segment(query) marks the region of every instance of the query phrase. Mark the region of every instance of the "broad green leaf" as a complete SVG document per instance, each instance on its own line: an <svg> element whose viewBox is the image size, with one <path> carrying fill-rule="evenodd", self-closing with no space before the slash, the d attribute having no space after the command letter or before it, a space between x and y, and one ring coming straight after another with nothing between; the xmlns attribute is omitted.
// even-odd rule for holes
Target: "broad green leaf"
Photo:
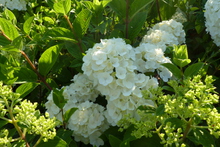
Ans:
<svg viewBox="0 0 220 147"><path fill-rule="evenodd" d="M184 123L181 119L177 118L169 118L165 120L165 123L170 122L171 122L171 126L174 127L175 125L176 130L178 128L182 128L184 124Z"/></svg>
<svg viewBox="0 0 220 147"><path fill-rule="evenodd" d="M63 15L67 15L71 8L71 0L57 0L51 3L54 3L52 4L53 6L54 11L55 9L55 12L63 14ZM48 0L50 1L52 0Z"/></svg>
<svg viewBox="0 0 220 147"><path fill-rule="evenodd" d="M22 36L19 36L15 38L10 45L8 45L1 47L0 45L0 50L9 51L21 52L19 51L23 49L23 40Z"/></svg>
<svg viewBox="0 0 220 147"><path fill-rule="evenodd" d="M19 36L19 34L16 28L15 27L10 21L3 18L0 18L0 34L3 34L5 38L7 38L11 40L11 41L15 39L15 38Z"/></svg>
<svg viewBox="0 0 220 147"><path fill-rule="evenodd" d="M41 75L46 76L49 72L55 63L59 55L60 50L62 49L62 45L60 44L56 45L55 45L49 48L44 52L43 53L40 58L39 61L39 70L40 74L43 74Z"/></svg>
<svg viewBox="0 0 220 147"><path fill-rule="evenodd" d="M142 10L147 6L153 2L153 0L134 0L132 4L130 6L129 13L130 19L131 19Z"/></svg>
<svg viewBox="0 0 220 147"><path fill-rule="evenodd" d="M144 12L140 12L134 16L128 25L128 36L127 36L132 42L133 40L134 39L135 39L140 32L145 22L147 17L148 11L142 11Z"/></svg>
<svg viewBox="0 0 220 147"><path fill-rule="evenodd" d="M109 3L108 4L119 17L120 19L124 19L126 16L126 4L125 0L113 0Z"/></svg>
<svg viewBox="0 0 220 147"><path fill-rule="evenodd" d="M20 97L24 98L26 96L34 90L39 84L40 83L36 83L30 82L31 83L26 83L21 85L16 89L16 93L19 93L20 95Z"/></svg>
<svg viewBox="0 0 220 147"><path fill-rule="evenodd" d="M163 105L159 105L156 110L156 114L157 116L162 115L165 113L165 106Z"/></svg>
<svg viewBox="0 0 220 147"><path fill-rule="evenodd" d="M66 141L67 144L71 144L69 143L73 140L72 137L73 131L60 128L59 128L57 132L56 132L58 137L59 137L65 141Z"/></svg>
<svg viewBox="0 0 220 147"><path fill-rule="evenodd" d="M15 77L14 74L14 68L11 66L5 65L0 63L0 81L2 81L6 84L10 85L14 83L18 78L19 77Z"/></svg>
<svg viewBox="0 0 220 147"><path fill-rule="evenodd" d="M81 58L83 57L81 52L79 46L77 46L77 45L70 42L65 42L65 46L69 53L74 57L79 60L83 59Z"/></svg>
<svg viewBox="0 0 220 147"><path fill-rule="evenodd" d="M31 31L32 23L34 19L34 16L33 16L31 17L30 17L24 22L23 29L26 34L29 35L30 31Z"/></svg>
<svg viewBox="0 0 220 147"><path fill-rule="evenodd" d="M180 69L176 66L174 64L168 63L163 63L165 64L160 64L162 65L168 69L168 70L172 72L172 73L177 79L181 79L182 77L182 73Z"/></svg>
<svg viewBox="0 0 220 147"><path fill-rule="evenodd" d="M215 141L213 137L210 133L210 132L205 129L195 129L186 137L188 138L193 142L196 144L202 145L204 147L211 147L215 146Z"/></svg>
<svg viewBox="0 0 220 147"><path fill-rule="evenodd" d="M54 37L50 39L55 40L69 41L75 44L79 43L74 39L65 37Z"/></svg>
<svg viewBox="0 0 220 147"><path fill-rule="evenodd" d="M64 115L64 122L68 122L68 121L72 115L78 108L72 108L68 110L67 110Z"/></svg>
<svg viewBox="0 0 220 147"><path fill-rule="evenodd" d="M181 67L181 68L186 66L187 65L191 63L191 60L189 59L185 59L175 58L174 56L173 60L173 64L174 63L180 67Z"/></svg>
<svg viewBox="0 0 220 147"><path fill-rule="evenodd" d="M11 11L6 8L3 9L5 9L3 13L2 13L4 17L5 18L9 20L14 24L18 23L17 22L16 16L14 15L12 11Z"/></svg>
<svg viewBox="0 0 220 147"><path fill-rule="evenodd" d="M17 79L16 83L31 82L35 82L39 79L38 78L35 72L32 70L28 68L22 67L18 67L14 68L14 76L19 78Z"/></svg>
<svg viewBox="0 0 220 147"><path fill-rule="evenodd" d="M74 37L78 38L82 38L82 37L86 32L89 26L91 18L92 18L92 14L91 11L88 10L88 9L84 9L78 14L77 15L73 23L74 33L74 35L77 35Z"/></svg>
<svg viewBox="0 0 220 147"><path fill-rule="evenodd" d="M57 136L56 136L51 140L46 141L48 142L42 142L37 146L42 147L68 147L68 145L64 140Z"/></svg>
<svg viewBox="0 0 220 147"><path fill-rule="evenodd" d="M198 63L193 64L186 68L184 72L184 77L192 77L196 75L200 70L200 68L201 70L204 64L202 62L198 62Z"/></svg>
<svg viewBox="0 0 220 147"><path fill-rule="evenodd" d="M6 125L7 123L8 125L8 121L4 120L0 120L0 128Z"/></svg>
<svg viewBox="0 0 220 147"><path fill-rule="evenodd" d="M174 64L175 64L182 68L183 67L189 64L191 61L192 60L188 59L188 54L187 47L186 45L182 45L180 46L174 45L173 60Z"/></svg>
<svg viewBox="0 0 220 147"><path fill-rule="evenodd" d="M65 99L63 95L64 88L63 88L60 90L59 90L55 88L53 90L53 100L57 107L59 107L61 110L63 108L67 101Z"/></svg>
<svg viewBox="0 0 220 147"><path fill-rule="evenodd" d="M11 42L5 38L5 37L0 35L0 47L3 46L9 45Z"/></svg>
<svg viewBox="0 0 220 147"><path fill-rule="evenodd" d="M120 145L122 141L116 137L112 135L108 135L110 136L108 137L111 147L120 147Z"/></svg>
<svg viewBox="0 0 220 147"><path fill-rule="evenodd" d="M66 38L73 38L73 33L68 29L61 27L53 27L52 29L48 29L45 34L44 33L43 39L47 39L48 37L51 38L61 38L59 37L63 38L61 37Z"/></svg>

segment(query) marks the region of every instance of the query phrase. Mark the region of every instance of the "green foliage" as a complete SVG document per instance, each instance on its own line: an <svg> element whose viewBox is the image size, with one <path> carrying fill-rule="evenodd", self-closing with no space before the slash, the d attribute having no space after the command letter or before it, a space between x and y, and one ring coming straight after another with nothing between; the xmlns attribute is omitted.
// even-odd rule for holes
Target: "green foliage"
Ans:
<svg viewBox="0 0 220 147"><path fill-rule="evenodd" d="M74 132L66 128L71 117L78 109L74 107L64 112L64 107L67 102L63 94L64 90L63 86L69 85L73 76L82 71L83 59L89 49L102 39L117 38L122 38L133 47L137 47L146 33L156 23L174 18L183 24L186 35L186 43L181 45L167 46L165 54L173 62L161 64L173 74L172 79L165 82L154 72L147 72L143 74L156 77L159 83L159 88L148 91L143 91L144 98L155 101L155 106L139 106L136 112L140 119L136 119L127 114L116 128L112 126L101 135L105 147L129 147L138 146L142 147L167 146L218 146L220 142L218 138L220 135L219 96L216 91L220 92L220 72L219 48L214 44L212 39L206 31L204 13L204 6L207 0L194 0L190 1L182 0L62 0L29 0L26 11L10 10L5 7L0 7L0 146L25 146L28 142L29 146L71 146L75 147L86 146L81 142L75 142L76 139L72 136ZM62 114L62 125L53 118L49 118L45 112L45 106L48 94L53 90L53 101ZM105 96L101 96L94 102L106 108L106 102L101 98Z"/></svg>

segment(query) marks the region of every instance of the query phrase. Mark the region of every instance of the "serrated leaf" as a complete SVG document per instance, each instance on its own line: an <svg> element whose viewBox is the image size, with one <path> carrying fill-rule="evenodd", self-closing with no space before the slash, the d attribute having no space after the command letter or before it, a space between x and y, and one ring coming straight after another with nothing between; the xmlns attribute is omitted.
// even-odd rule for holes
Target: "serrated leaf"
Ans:
<svg viewBox="0 0 220 147"><path fill-rule="evenodd" d="M177 65L182 68L183 67L189 64L191 61L192 60L188 59L188 54L187 47L186 45L182 45L180 46L174 45L173 59L173 63Z"/></svg>
<svg viewBox="0 0 220 147"><path fill-rule="evenodd" d="M130 7L129 12L130 19L131 19L142 10L147 6L153 2L153 0L134 0Z"/></svg>
<svg viewBox="0 0 220 147"><path fill-rule="evenodd" d="M213 137L210 133L210 132L205 129L194 129L187 138L188 138L193 142L197 144L202 145L204 147L211 147L215 146L215 141Z"/></svg>
<svg viewBox="0 0 220 147"><path fill-rule="evenodd" d="M40 58L39 61L39 70L40 74L43 74L41 75L46 76L49 72L55 63L59 55L60 50L62 49L62 45L60 44L56 45L55 45L49 48L44 52L43 53Z"/></svg>
<svg viewBox="0 0 220 147"><path fill-rule="evenodd" d="M68 147L68 145L64 140L57 136L55 136L51 141L51 139L46 142L42 142L37 146L44 147Z"/></svg>
<svg viewBox="0 0 220 147"><path fill-rule="evenodd" d="M64 115L64 122L68 122L68 121L72 115L78 108L72 108L68 110L67 110Z"/></svg>
<svg viewBox="0 0 220 147"><path fill-rule="evenodd" d="M59 107L61 110L63 108L67 101L65 99L63 95L64 88L63 88L60 90L54 88L53 91L53 100L57 107Z"/></svg>
<svg viewBox="0 0 220 147"><path fill-rule="evenodd" d="M128 25L128 36L127 36L132 42L135 39L140 32L145 22L147 17L148 11L143 11L145 12L140 12L135 15L132 19Z"/></svg>
<svg viewBox="0 0 220 147"><path fill-rule="evenodd" d="M196 75L200 70L200 68L201 70L204 64L202 62L198 62L198 63L193 64L186 68L184 72L184 77L192 77Z"/></svg>
<svg viewBox="0 0 220 147"><path fill-rule="evenodd" d="M126 17L126 4L125 0L113 0L108 4L111 8L111 10L112 8L115 13L116 11L116 14L120 17L118 18L122 19Z"/></svg>
<svg viewBox="0 0 220 147"><path fill-rule="evenodd" d="M0 120L0 128L6 125L7 123L8 125L8 121L2 120Z"/></svg>
<svg viewBox="0 0 220 147"><path fill-rule="evenodd" d="M76 37L77 38L82 38L82 37L86 32L89 26L91 18L92 18L92 14L91 11L88 10L88 9L84 9L78 14L77 15L73 23L73 28L76 28L74 29Z"/></svg>
<svg viewBox="0 0 220 147"><path fill-rule="evenodd" d="M7 38L11 40L11 41L15 39L15 38L19 36L19 34L17 30L13 24L9 21L3 18L0 18L0 33L5 35L5 38Z"/></svg>
<svg viewBox="0 0 220 147"><path fill-rule="evenodd" d="M40 83L38 83L28 82L30 83L26 83L21 85L16 89L16 93L19 93L20 95L20 97L24 98L26 96L34 90L39 84Z"/></svg>
<svg viewBox="0 0 220 147"><path fill-rule="evenodd" d="M180 67L181 67L181 68L186 66L187 65L191 63L191 60L189 59L183 59L175 58L174 56L173 60L173 64L174 63Z"/></svg>
<svg viewBox="0 0 220 147"><path fill-rule="evenodd" d="M172 71L172 73L177 79L181 79L182 77L182 73L180 69L176 66L174 64L168 63L162 63L164 64L160 64L167 68L171 73Z"/></svg>
<svg viewBox="0 0 220 147"><path fill-rule="evenodd" d="M57 136L64 140L64 142L65 140L67 144L71 144L69 143L73 140L72 137L73 131L60 128L59 128L57 132Z"/></svg>
<svg viewBox="0 0 220 147"><path fill-rule="evenodd" d="M9 20L14 24L18 23L17 22L16 16L14 15L12 11L11 11L6 8L3 9L5 9L3 13L2 13L5 18Z"/></svg>
<svg viewBox="0 0 220 147"><path fill-rule="evenodd" d="M17 79L16 83L18 82L22 82L20 83L25 82L36 82L38 78L35 72L32 70L28 68L22 67L16 67L18 68L14 68L14 76L19 78Z"/></svg>
<svg viewBox="0 0 220 147"><path fill-rule="evenodd" d="M31 17L30 17L24 22L23 29L26 34L29 35L30 31L31 31L32 23L34 19L34 16L33 16Z"/></svg>
<svg viewBox="0 0 220 147"><path fill-rule="evenodd" d="M162 115L165 113L165 106L163 105L159 105L156 110L156 114L157 116Z"/></svg>
<svg viewBox="0 0 220 147"><path fill-rule="evenodd" d="M171 126L174 127L174 125L177 130L177 128L181 128L182 127L184 123L181 119L177 118L169 118L165 120L165 123L170 122L171 122Z"/></svg>
<svg viewBox="0 0 220 147"><path fill-rule="evenodd" d="M60 13L64 15L67 15L71 8L71 0L55 0L57 1L53 0L47 0L48 5L55 10L56 13Z"/></svg>
<svg viewBox="0 0 220 147"><path fill-rule="evenodd" d="M69 53L75 58L79 60L83 59L82 58L82 54L80 50L79 46L77 46L77 45L70 42L65 42L65 46Z"/></svg>
<svg viewBox="0 0 220 147"><path fill-rule="evenodd" d="M43 39L47 39L48 37L51 38L57 38L61 37L62 39L62 37L67 38L73 38L73 33L68 29L61 27L53 27L52 29L48 29L43 37Z"/></svg>
<svg viewBox="0 0 220 147"><path fill-rule="evenodd" d="M108 137L111 147L120 147L120 144L123 142L121 140L116 137L112 135L108 135L110 136Z"/></svg>

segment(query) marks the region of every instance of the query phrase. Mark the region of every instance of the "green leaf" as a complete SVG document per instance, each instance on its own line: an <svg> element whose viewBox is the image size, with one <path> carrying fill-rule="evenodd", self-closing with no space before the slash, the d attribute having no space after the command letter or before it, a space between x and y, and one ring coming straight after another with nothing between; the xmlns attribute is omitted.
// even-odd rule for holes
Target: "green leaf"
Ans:
<svg viewBox="0 0 220 147"><path fill-rule="evenodd" d="M23 49L23 40L22 36L18 36L18 37L14 39L10 45L5 45L7 46L0 47L0 50L9 51L21 52L19 51Z"/></svg>
<svg viewBox="0 0 220 147"><path fill-rule="evenodd" d="M65 42L65 46L69 53L75 58L79 60L82 60L83 55L82 54L78 45L74 44L70 42Z"/></svg>
<svg viewBox="0 0 220 147"><path fill-rule="evenodd" d="M128 37L131 41L137 37L137 36L140 32L145 22L147 17L148 11L143 11L145 12L140 12L134 16L128 25Z"/></svg>
<svg viewBox="0 0 220 147"><path fill-rule="evenodd" d="M65 99L63 95L64 88L63 88L60 90L58 90L54 88L53 91L53 100L57 107L58 106L61 110L63 108L67 101Z"/></svg>
<svg viewBox="0 0 220 147"><path fill-rule="evenodd" d="M153 0L134 0L132 4L130 6L129 13L130 19L131 19L142 10L147 6L153 2Z"/></svg>
<svg viewBox="0 0 220 147"><path fill-rule="evenodd" d="M45 77L51 69L55 63L59 55L60 50L62 49L62 45L58 44L59 45L55 45L49 48L44 52L43 53L40 58L39 61L39 70L40 74L44 75Z"/></svg>
<svg viewBox="0 0 220 147"><path fill-rule="evenodd" d="M160 64L167 68L171 73L172 71L172 73L177 79L181 79L182 77L182 73L180 69L176 66L174 64L168 63L162 63L164 64Z"/></svg>
<svg viewBox="0 0 220 147"><path fill-rule="evenodd" d="M191 61L192 60L188 59L188 54L187 47L186 45L182 45L180 46L174 45L173 59L173 63L177 65L182 68L183 67L189 64Z"/></svg>
<svg viewBox="0 0 220 147"><path fill-rule="evenodd" d="M26 34L29 35L30 31L31 31L32 23L34 19L34 16L33 16L31 17L30 17L24 22L23 29Z"/></svg>
<svg viewBox="0 0 220 147"><path fill-rule="evenodd" d="M165 123L170 122L171 122L171 126L174 127L175 125L176 130L178 128L182 128L184 124L184 123L181 119L177 118L169 118L165 120Z"/></svg>
<svg viewBox="0 0 220 147"><path fill-rule="evenodd" d="M31 82L27 83L21 85L16 89L16 93L19 93L21 95L19 96L23 98L32 92L39 84L40 83L36 83Z"/></svg>
<svg viewBox="0 0 220 147"><path fill-rule="evenodd" d="M6 125L7 123L8 125L8 121L4 120L0 120L0 128Z"/></svg>
<svg viewBox="0 0 220 147"><path fill-rule="evenodd" d="M57 136L56 136L51 140L46 141L48 142L42 142L37 146L44 147L68 147L68 145L64 140Z"/></svg>
<svg viewBox="0 0 220 147"><path fill-rule="evenodd" d="M57 1L53 0L47 0L48 5L55 10L56 13L60 13L64 15L67 15L71 8L71 0L55 0Z"/></svg>
<svg viewBox="0 0 220 147"><path fill-rule="evenodd" d="M69 143L73 140L72 137L73 131L60 128L59 128L57 132L57 136L64 140L64 142L65 140L67 144L71 144Z"/></svg>
<svg viewBox="0 0 220 147"><path fill-rule="evenodd" d="M163 105L159 105L156 110L156 114L157 116L162 115L165 113L165 106Z"/></svg>
<svg viewBox="0 0 220 147"><path fill-rule="evenodd" d="M187 77L192 77L196 75L200 70L200 68L201 70L204 64L202 62L198 62L198 63L193 64L186 68L184 72L184 76Z"/></svg>
<svg viewBox="0 0 220 147"><path fill-rule="evenodd" d="M0 35L0 48L2 46L9 45L11 42L5 38L5 37Z"/></svg>
<svg viewBox="0 0 220 147"><path fill-rule="evenodd" d="M109 140L111 147L120 147L120 143L121 145L122 141L116 137L112 135L109 135L108 139L109 137Z"/></svg>
<svg viewBox="0 0 220 147"><path fill-rule="evenodd" d="M9 20L14 24L18 23L17 22L16 16L14 15L12 11L11 11L6 8L3 9L5 9L3 13L2 14L5 18Z"/></svg>
<svg viewBox="0 0 220 147"><path fill-rule="evenodd" d="M32 70L28 68L24 67L18 67L14 68L14 76L19 78L17 79L16 83L19 82L21 83L26 82L35 82L39 79L38 78L35 72Z"/></svg>
<svg viewBox="0 0 220 147"><path fill-rule="evenodd" d="M190 59L181 59L173 57L173 62L177 65L182 68L183 67L189 64L191 61Z"/></svg>
<svg viewBox="0 0 220 147"><path fill-rule="evenodd" d="M73 28L76 28L74 29L76 37L77 38L82 38L82 37L86 32L89 26L91 18L92 18L92 14L91 11L88 10L88 9L84 9L78 14L77 15L73 23Z"/></svg>
<svg viewBox="0 0 220 147"><path fill-rule="evenodd" d="M52 29L48 29L45 34L44 33L43 39L47 39L48 37L51 38L58 38L60 37L63 38L61 37L66 38L73 38L73 33L68 29L61 27L53 27Z"/></svg>
<svg viewBox="0 0 220 147"><path fill-rule="evenodd" d="M215 141L213 137L210 133L210 132L205 129L195 129L186 137L188 138L193 142L196 144L202 145L204 147L211 147L215 146Z"/></svg>
<svg viewBox="0 0 220 147"><path fill-rule="evenodd" d="M18 38L19 34L17 30L13 24L9 21L3 18L0 18L0 33L3 34L4 34L5 38L7 38L11 40L14 40L17 36Z"/></svg>
<svg viewBox="0 0 220 147"><path fill-rule="evenodd" d="M126 4L125 0L113 0L108 4L111 8L111 10L112 8L114 12L118 15L120 19L122 19L126 17Z"/></svg>
<svg viewBox="0 0 220 147"><path fill-rule="evenodd" d="M72 108L68 110L67 110L64 115L64 122L68 122L68 121L72 115L78 108Z"/></svg>

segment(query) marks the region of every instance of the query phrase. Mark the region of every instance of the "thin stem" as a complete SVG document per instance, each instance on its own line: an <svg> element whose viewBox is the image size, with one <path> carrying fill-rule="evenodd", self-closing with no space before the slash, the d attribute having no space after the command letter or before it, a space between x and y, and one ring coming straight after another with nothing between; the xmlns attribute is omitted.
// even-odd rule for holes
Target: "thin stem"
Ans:
<svg viewBox="0 0 220 147"><path fill-rule="evenodd" d="M84 52L84 51L81 44L82 43L81 39L78 38L73 27L73 26L70 21L67 15L64 15L64 17L66 20L70 28L78 43L77 44L83 54Z"/></svg>
<svg viewBox="0 0 220 147"><path fill-rule="evenodd" d="M191 129L191 125L193 120L191 117L187 124L186 128L183 135L182 141L184 141L186 138Z"/></svg>
<svg viewBox="0 0 220 147"><path fill-rule="evenodd" d="M40 137L37 141L33 147L35 147L40 143L43 138L43 136L40 136Z"/></svg>
<svg viewBox="0 0 220 147"><path fill-rule="evenodd" d="M5 33L1 31L0 34L1 35L11 42L13 41L5 34Z"/></svg>
<svg viewBox="0 0 220 147"><path fill-rule="evenodd" d="M125 30L125 38L128 39L128 34L129 36L128 32L129 18L129 0L126 0L126 14L125 27L126 27Z"/></svg>
<svg viewBox="0 0 220 147"><path fill-rule="evenodd" d="M160 8L159 1L157 0L156 0L157 10L160 21L161 23L162 19L161 17Z"/></svg>
<svg viewBox="0 0 220 147"><path fill-rule="evenodd" d="M20 50L21 53L25 58L31 67L41 80L48 88L48 89L52 90L52 89L48 83L46 82L45 78L43 78L37 70L35 66L30 60L28 56L27 56L25 52L21 51Z"/></svg>

